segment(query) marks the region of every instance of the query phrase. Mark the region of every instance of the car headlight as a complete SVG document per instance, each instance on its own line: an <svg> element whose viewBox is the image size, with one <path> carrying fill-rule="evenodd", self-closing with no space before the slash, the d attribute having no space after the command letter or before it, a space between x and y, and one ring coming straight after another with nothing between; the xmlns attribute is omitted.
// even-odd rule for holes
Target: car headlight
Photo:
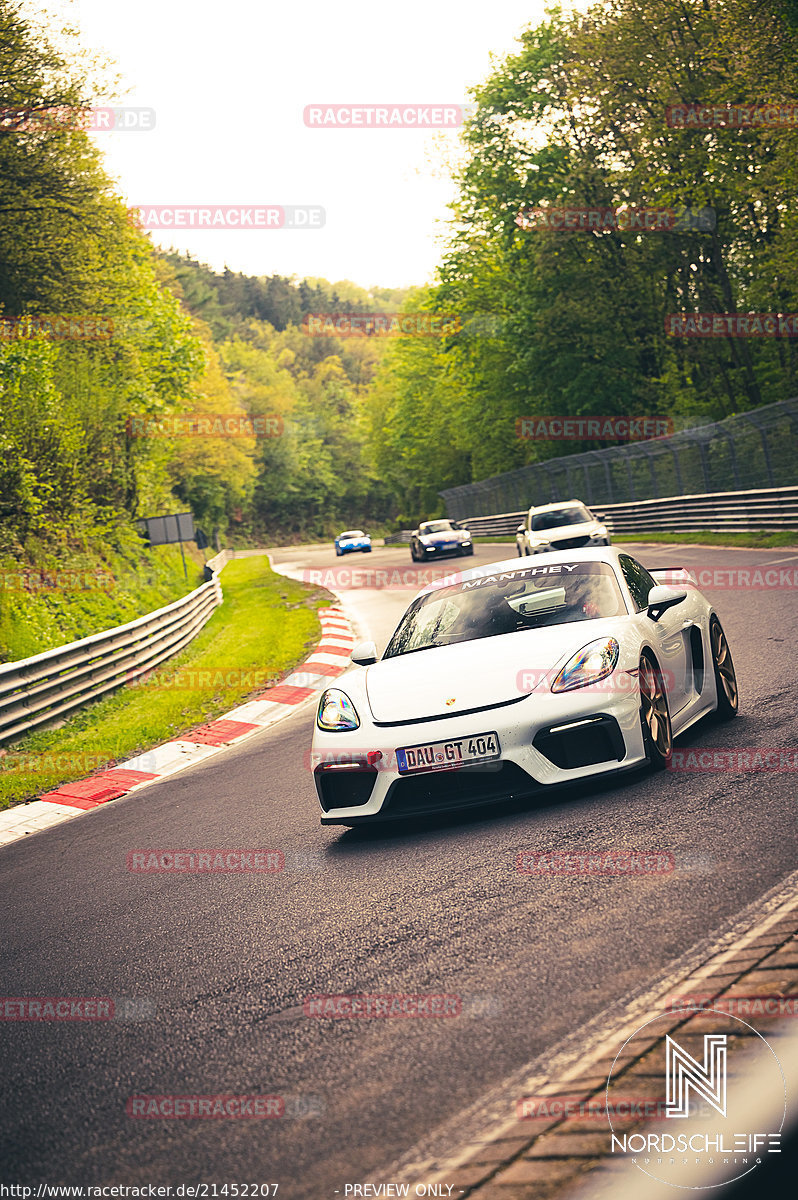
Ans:
<svg viewBox="0 0 798 1200"><path fill-rule="evenodd" d="M551 687L552 692L558 693L577 689L598 681L611 674L617 664L619 653L619 644L615 638L610 637L591 642L575 654L559 672Z"/></svg>
<svg viewBox="0 0 798 1200"><path fill-rule="evenodd" d="M316 721L318 728L324 731L345 731L357 729L360 723L358 715L351 700L343 691L334 688L325 690L320 699Z"/></svg>

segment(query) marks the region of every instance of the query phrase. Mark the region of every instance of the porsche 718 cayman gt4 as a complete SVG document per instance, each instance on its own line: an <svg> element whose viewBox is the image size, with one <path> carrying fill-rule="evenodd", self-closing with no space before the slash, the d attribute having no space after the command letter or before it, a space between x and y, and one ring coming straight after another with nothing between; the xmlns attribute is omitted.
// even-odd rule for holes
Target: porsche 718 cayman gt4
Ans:
<svg viewBox="0 0 798 1200"><path fill-rule="evenodd" d="M548 553L521 563L517 558L467 570L430 584L412 601L378 662L374 643L363 643L351 655L356 666L322 693L315 720L311 764L324 824L351 824L456 808L539 792L551 786L644 766L663 767L670 759L673 738L711 712L725 719L737 712L737 679L725 634L714 609L680 568L649 572L630 555L610 546Z"/></svg>

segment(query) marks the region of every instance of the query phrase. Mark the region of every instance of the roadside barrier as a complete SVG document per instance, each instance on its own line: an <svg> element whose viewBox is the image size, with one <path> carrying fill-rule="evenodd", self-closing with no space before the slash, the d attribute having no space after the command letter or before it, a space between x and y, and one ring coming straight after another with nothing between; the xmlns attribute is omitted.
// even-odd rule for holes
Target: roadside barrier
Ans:
<svg viewBox="0 0 798 1200"><path fill-rule="evenodd" d="M223 600L222 588L217 574L231 557L230 551L224 551L206 563L206 582L175 602L131 622L23 660L0 665L0 743L8 741L40 726L54 721L149 671L184 648L200 631Z"/></svg>

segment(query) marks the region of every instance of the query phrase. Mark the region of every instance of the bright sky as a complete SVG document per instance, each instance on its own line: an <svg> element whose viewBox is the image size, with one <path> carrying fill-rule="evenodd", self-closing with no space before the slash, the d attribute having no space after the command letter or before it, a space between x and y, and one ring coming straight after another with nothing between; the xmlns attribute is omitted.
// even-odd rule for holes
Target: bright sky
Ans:
<svg viewBox="0 0 798 1200"><path fill-rule="evenodd" d="M493 0L489 3L437 4L427 0L340 5L321 0L277 4L270 0L162 0L50 0L79 24L86 51L102 51L115 60L129 90L118 103L155 109L155 129L148 132L111 132L94 135L128 203L151 205L315 205L326 210L325 227L311 230L182 230L153 237L219 269L228 266L246 273L349 278L365 287L421 284L433 278L454 186L441 162L441 140L454 155L459 135L402 128L379 129L307 128L302 119L308 104L457 104L468 100L467 89L487 77L492 62L517 49L519 31L543 17L544 0Z"/></svg>

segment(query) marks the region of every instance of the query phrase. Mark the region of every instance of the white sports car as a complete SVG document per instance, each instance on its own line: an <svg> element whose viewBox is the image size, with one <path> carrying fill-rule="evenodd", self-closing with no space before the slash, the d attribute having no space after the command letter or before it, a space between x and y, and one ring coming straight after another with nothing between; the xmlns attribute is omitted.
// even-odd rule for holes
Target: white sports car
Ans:
<svg viewBox="0 0 798 1200"><path fill-rule="evenodd" d="M711 712L726 720L737 713L738 689L729 645L715 611L682 568L649 572L628 554L612 547L552 552L527 565L514 559L474 568L435 582L419 593L403 616L379 663L374 643L363 643L351 654L356 667L321 694L310 757L324 824L348 825L457 808L539 792L551 786L644 766L663 767L670 760L673 738Z"/></svg>

